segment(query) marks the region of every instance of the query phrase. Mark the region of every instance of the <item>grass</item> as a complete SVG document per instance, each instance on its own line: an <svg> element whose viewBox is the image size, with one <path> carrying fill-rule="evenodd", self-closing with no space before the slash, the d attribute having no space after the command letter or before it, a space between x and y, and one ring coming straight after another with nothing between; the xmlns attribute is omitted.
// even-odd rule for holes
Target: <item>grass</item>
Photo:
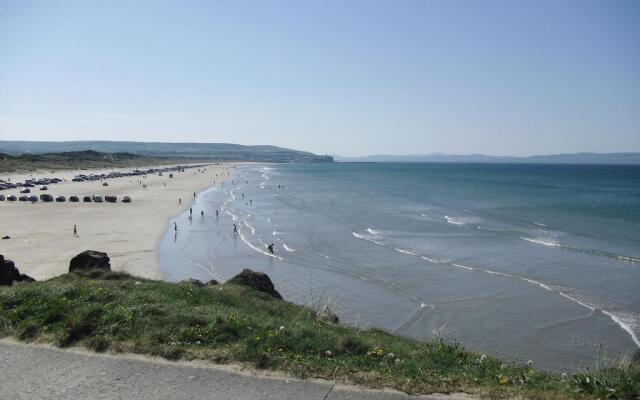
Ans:
<svg viewBox="0 0 640 400"><path fill-rule="evenodd" d="M462 391L504 398L518 397L538 399L565 398L640 398L640 372L638 368L620 367L565 376L538 371L526 364L504 364L495 359L464 350L457 343L438 340L426 343L398 337L377 329L362 330L331 323L311 309L280 301L245 287L228 284L202 287L189 283L171 283L140 279L125 274L94 272L86 275L68 274L46 281L0 288L0 336L17 338L24 341L51 342L61 347L83 346L97 352L136 353L163 357L170 360L199 359L220 363L239 363L256 368L278 370L299 377L316 377L377 388L390 387L411 393L455 392Z"/></svg>

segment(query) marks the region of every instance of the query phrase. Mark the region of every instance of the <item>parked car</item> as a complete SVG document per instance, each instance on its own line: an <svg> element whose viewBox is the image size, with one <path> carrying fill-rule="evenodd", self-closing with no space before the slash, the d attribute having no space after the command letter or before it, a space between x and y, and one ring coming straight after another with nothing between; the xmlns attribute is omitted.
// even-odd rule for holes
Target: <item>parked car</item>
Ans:
<svg viewBox="0 0 640 400"><path fill-rule="evenodd" d="M29 197L27 195L23 195L18 198L18 201L25 202L29 200Z"/></svg>
<svg viewBox="0 0 640 400"><path fill-rule="evenodd" d="M105 201L111 203L116 203L117 201L117 196L111 195L106 195L105 197Z"/></svg>
<svg viewBox="0 0 640 400"><path fill-rule="evenodd" d="M28 200L31 202L37 202L38 200L38 196L34 195L30 195L32 196L29 196Z"/></svg>
<svg viewBox="0 0 640 400"><path fill-rule="evenodd" d="M72 202L79 202L79 197L77 196L70 196L69 201Z"/></svg>
<svg viewBox="0 0 640 400"><path fill-rule="evenodd" d="M20 189L20 193L28 193L32 192L29 190L31 189L25 188L21 190Z"/></svg>
<svg viewBox="0 0 640 400"><path fill-rule="evenodd" d="M66 201L66 197L61 195L60 195L55 198L56 203L57 202L64 202Z"/></svg>
<svg viewBox="0 0 640 400"><path fill-rule="evenodd" d="M124 203L131 203L132 200L131 199L129 196L123 196L122 201Z"/></svg>
<svg viewBox="0 0 640 400"><path fill-rule="evenodd" d="M5 201L5 195L0 195L0 201Z"/></svg>
<svg viewBox="0 0 640 400"><path fill-rule="evenodd" d="M104 182L103 181L102 186L108 186L110 185L106 182Z"/></svg>
<svg viewBox="0 0 640 400"><path fill-rule="evenodd" d="M7 197L7 201L16 201L17 199L18 198L14 195L10 195Z"/></svg>
<svg viewBox="0 0 640 400"><path fill-rule="evenodd" d="M91 196L84 196L83 198L83 202L92 202L92 200Z"/></svg>
<svg viewBox="0 0 640 400"><path fill-rule="evenodd" d="M40 187L40 190L45 191L43 190L48 190L48 187L45 185L44 185Z"/></svg>
<svg viewBox="0 0 640 400"><path fill-rule="evenodd" d="M40 200L44 202L53 202L54 200L53 196L49 194L41 194L40 196Z"/></svg>
<svg viewBox="0 0 640 400"><path fill-rule="evenodd" d="M101 203L103 202L103 200L102 196L94 195L92 199L94 201L92 202Z"/></svg>

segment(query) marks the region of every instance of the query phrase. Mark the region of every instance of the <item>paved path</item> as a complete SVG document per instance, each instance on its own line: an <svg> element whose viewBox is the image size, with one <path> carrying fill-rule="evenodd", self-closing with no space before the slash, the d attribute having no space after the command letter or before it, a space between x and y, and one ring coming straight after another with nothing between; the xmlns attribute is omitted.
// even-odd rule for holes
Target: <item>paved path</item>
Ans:
<svg viewBox="0 0 640 400"><path fill-rule="evenodd" d="M472 398L464 394L447 396L437 395L416 397L393 391L372 391L336 385L324 381L288 379L255 375L234 371L226 367L207 366L194 363L175 363L133 356L114 356L61 350L40 346L25 345L0 340L0 399L22 400L27 399L48 400L69 399L80 400L109 399L146 400L179 399L215 400L274 399L362 400L366 399L379 400L419 399L428 400L467 400Z"/></svg>

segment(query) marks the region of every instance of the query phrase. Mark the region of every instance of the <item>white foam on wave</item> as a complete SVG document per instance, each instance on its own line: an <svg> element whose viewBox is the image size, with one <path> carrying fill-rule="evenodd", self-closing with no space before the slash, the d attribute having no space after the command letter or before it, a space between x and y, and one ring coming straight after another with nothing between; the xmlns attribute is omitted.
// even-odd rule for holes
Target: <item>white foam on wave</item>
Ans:
<svg viewBox="0 0 640 400"><path fill-rule="evenodd" d="M448 223L456 225L464 225L465 223L466 222L459 221L454 219L450 217L445 215L444 217Z"/></svg>
<svg viewBox="0 0 640 400"><path fill-rule="evenodd" d="M255 231L254 227L250 225L247 221L243 221L244 225L251 230L253 236L254 234L255 236Z"/></svg>
<svg viewBox="0 0 640 400"><path fill-rule="evenodd" d="M283 242L283 247L286 251L291 252L295 252L297 251L293 249L286 245L288 244L284 243Z"/></svg>
<svg viewBox="0 0 640 400"><path fill-rule="evenodd" d="M371 228L367 228L367 232L371 233L369 234L378 235L379 233L379 231L377 231Z"/></svg>
<svg viewBox="0 0 640 400"><path fill-rule="evenodd" d="M401 253L414 256L417 256L417 254L408 250L400 249L401 248L396 248L394 247L395 250Z"/></svg>
<svg viewBox="0 0 640 400"><path fill-rule="evenodd" d="M534 238L520 237L520 239L533 243L547 246L562 247L558 242L549 239L543 238Z"/></svg>
<svg viewBox="0 0 640 400"><path fill-rule="evenodd" d="M272 236L277 236L281 234L279 231L275 231L275 229L272 233Z"/></svg>
<svg viewBox="0 0 640 400"><path fill-rule="evenodd" d="M242 233L243 232L239 232L239 235L242 241L248 246L254 250L263 254L267 256L281 260L285 260L283 258L264 250L263 250L256 246L248 240L246 239Z"/></svg>
<svg viewBox="0 0 640 400"><path fill-rule="evenodd" d="M625 256L619 255L616 257L621 260L633 263L640 263L640 259L632 257Z"/></svg>
<svg viewBox="0 0 640 400"><path fill-rule="evenodd" d="M534 226L535 225L542 227L547 227L547 225L542 223L534 222Z"/></svg>
<svg viewBox="0 0 640 400"><path fill-rule="evenodd" d="M384 246L384 243L374 240L370 238L365 235L354 232L352 232L352 235L357 238L362 239L369 242Z"/></svg>

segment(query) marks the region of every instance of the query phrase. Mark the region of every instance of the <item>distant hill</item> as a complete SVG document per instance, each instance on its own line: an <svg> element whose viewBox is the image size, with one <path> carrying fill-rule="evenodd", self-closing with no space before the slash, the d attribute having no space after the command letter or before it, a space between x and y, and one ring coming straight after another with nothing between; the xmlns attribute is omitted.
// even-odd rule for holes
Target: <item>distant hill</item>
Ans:
<svg viewBox="0 0 640 400"><path fill-rule="evenodd" d="M525 157L501 156L489 156L480 154L462 155L452 155L437 153L425 155L374 155L359 157L346 157L334 156L334 159L339 162L431 162L454 163L526 163L549 164L609 164L640 165L640 153L581 153L546 155L540 155Z"/></svg>
<svg viewBox="0 0 640 400"><path fill-rule="evenodd" d="M97 141L40 142L32 141L0 141L0 152L14 155L27 154L59 153L91 150L102 153L119 154L127 153L137 155L155 157L186 158L203 160L228 161L283 162L332 162L333 158L329 156L322 156L307 152L265 145L247 146L235 144L219 143L177 143L143 142Z"/></svg>
<svg viewBox="0 0 640 400"><path fill-rule="evenodd" d="M51 170L85 168L103 168L126 167L135 167L149 165L156 165L170 163L179 163L185 159L177 159L154 157L121 152L122 153L106 153L89 150L84 151L77 151L57 153L29 154L11 155L13 154L0 153L0 172L28 171L39 170Z"/></svg>

